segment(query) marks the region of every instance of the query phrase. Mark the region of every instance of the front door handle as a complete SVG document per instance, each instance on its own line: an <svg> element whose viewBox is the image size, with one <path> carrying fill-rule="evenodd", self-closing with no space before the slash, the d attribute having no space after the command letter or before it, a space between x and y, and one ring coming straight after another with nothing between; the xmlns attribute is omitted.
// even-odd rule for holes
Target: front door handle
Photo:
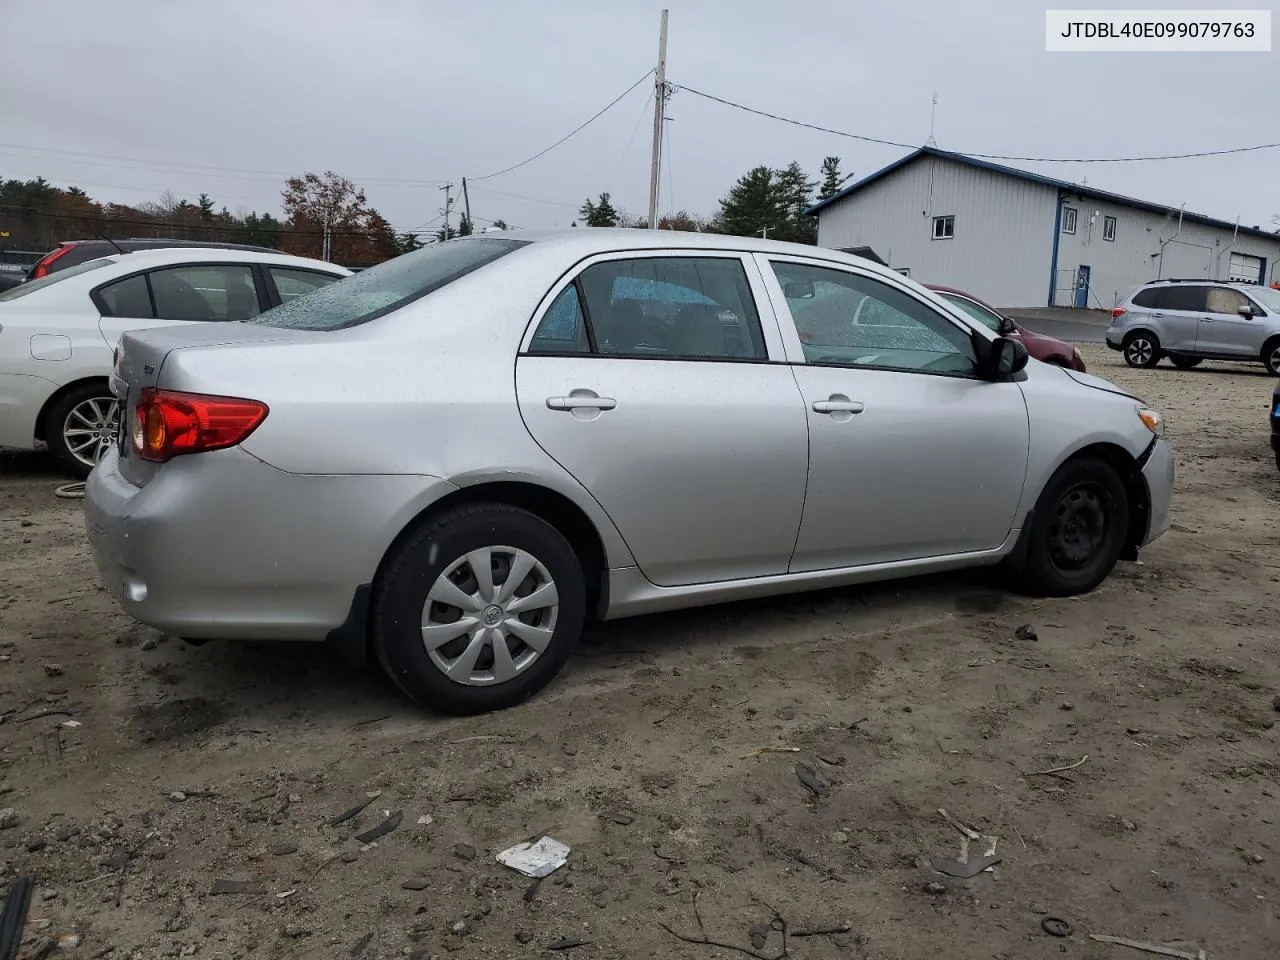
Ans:
<svg viewBox="0 0 1280 960"><path fill-rule="evenodd" d="M616 399L593 396L575 396L550 397L546 401L547 407L552 410L565 411L571 411L577 409L589 409L610 410L616 407Z"/></svg>
<svg viewBox="0 0 1280 960"><path fill-rule="evenodd" d="M861 413L864 409L864 403L849 400L846 396L834 395L830 399L823 401L816 401L811 405L814 412L824 414L836 414L840 413L853 414Z"/></svg>
<svg viewBox="0 0 1280 960"><path fill-rule="evenodd" d="M1214 318L1212 317L1203 317L1201 318L1203 322L1214 322Z"/></svg>

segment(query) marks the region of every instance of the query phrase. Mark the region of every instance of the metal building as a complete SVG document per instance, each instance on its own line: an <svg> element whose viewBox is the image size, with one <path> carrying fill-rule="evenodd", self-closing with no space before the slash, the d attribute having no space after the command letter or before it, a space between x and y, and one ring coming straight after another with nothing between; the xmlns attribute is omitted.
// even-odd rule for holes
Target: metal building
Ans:
<svg viewBox="0 0 1280 960"><path fill-rule="evenodd" d="M1161 278L1233 279L1266 284L1280 282L1280 234L1252 225L1239 225L925 146L809 208L818 218L818 244L829 248L872 247L897 270L921 282L945 284L965 289L1001 307L1053 306L1110 309L1138 284Z"/></svg>

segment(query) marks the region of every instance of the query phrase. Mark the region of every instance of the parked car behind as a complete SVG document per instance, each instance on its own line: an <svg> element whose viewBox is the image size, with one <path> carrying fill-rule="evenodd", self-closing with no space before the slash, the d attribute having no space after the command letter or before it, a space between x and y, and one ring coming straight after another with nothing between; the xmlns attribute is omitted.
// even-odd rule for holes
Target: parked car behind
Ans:
<svg viewBox="0 0 1280 960"><path fill-rule="evenodd" d="M19 285L24 282L29 268L20 264L12 263L0 263L0 292Z"/></svg>
<svg viewBox="0 0 1280 960"><path fill-rule="evenodd" d="M31 266L27 279L36 280L91 260L115 254L134 252L141 250L185 248L241 250L262 253L277 253L278 251L266 247L229 243L169 239L163 238L136 238L113 240L97 238L64 241Z"/></svg>
<svg viewBox="0 0 1280 960"><path fill-rule="evenodd" d="M326 290L237 324L205 324L125 333L112 380L127 427L87 480L86 525L102 578L132 617L187 639L329 640L360 661L369 649L404 692L435 709L464 713L509 707L548 683L570 656L586 621L1003 562L1024 588L1047 596L1085 593L1167 528L1174 466L1158 414L1114 385L1080 372L1027 362L1028 352L909 279L864 260L821 248L710 234L594 229L468 237L427 247L371 268ZM796 315L813 303L846 323L801 340ZM854 325L863 311L897 323Z"/></svg>
<svg viewBox="0 0 1280 960"><path fill-rule="evenodd" d="M1139 286L1112 313L1112 321L1105 336L1108 347L1121 351L1129 367L1155 367L1166 355L1178 369L1191 369L1205 360L1261 362L1273 376L1280 376L1280 291L1248 283L1201 280L1161 280Z"/></svg>
<svg viewBox="0 0 1280 960"><path fill-rule="evenodd" d="M329 263L267 252L185 247L113 255L66 268L0 293L0 446L30 449L43 440L64 471L83 478L114 440L118 424L117 406L109 385L113 351L123 330L207 321L241 321L349 275L349 271Z"/></svg>
<svg viewBox="0 0 1280 960"><path fill-rule="evenodd" d="M1078 348L1064 341L1029 330L972 294L946 286L929 284L928 287L999 335L1020 338L1031 356L1042 361L1086 373L1086 366Z"/></svg>

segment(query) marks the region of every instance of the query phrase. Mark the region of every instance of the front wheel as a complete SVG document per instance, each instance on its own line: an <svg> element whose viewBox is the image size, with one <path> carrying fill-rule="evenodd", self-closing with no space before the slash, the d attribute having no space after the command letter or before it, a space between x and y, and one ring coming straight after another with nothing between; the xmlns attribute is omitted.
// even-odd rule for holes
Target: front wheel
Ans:
<svg viewBox="0 0 1280 960"><path fill-rule="evenodd" d="M49 408L44 425L44 434L51 455L64 472L83 480L115 442L119 418L119 404L105 384L87 383L72 389Z"/></svg>
<svg viewBox="0 0 1280 960"><path fill-rule="evenodd" d="M1154 367L1158 364L1160 357L1160 344L1155 335L1145 331L1138 331L1128 335L1123 342L1122 348L1125 361L1131 367L1149 368Z"/></svg>
<svg viewBox="0 0 1280 960"><path fill-rule="evenodd" d="M1049 480L1036 505L1021 576L1027 591L1044 596L1071 596L1090 592L1109 575L1120 557L1128 530L1129 504L1124 484L1113 467L1104 461L1089 457L1068 462Z"/></svg>
<svg viewBox="0 0 1280 960"><path fill-rule="evenodd" d="M1280 376L1280 337L1274 337L1263 346L1262 359L1269 373L1274 376Z"/></svg>
<svg viewBox="0 0 1280 960"><path fill-rule="evenodd" d="M372 611L372 639L375 655L393 681L414 700L429 708L457 715L478 714L514 706L544 687L563 667L580 635L585 617L586 593L582 567L571 546L555 528L530 512L503 504L476 504L459 507L424 523L394 550L375 588Z"/></svg>

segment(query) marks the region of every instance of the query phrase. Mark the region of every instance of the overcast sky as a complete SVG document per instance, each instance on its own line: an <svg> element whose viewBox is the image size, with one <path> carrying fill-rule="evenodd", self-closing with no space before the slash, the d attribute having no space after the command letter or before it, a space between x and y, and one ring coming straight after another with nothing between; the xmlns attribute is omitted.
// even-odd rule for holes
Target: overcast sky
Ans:
<svg viewBox="0 0 1280 960"><path fill-rule="evenodd" d="M61 0L53 4L0 0L0 175L80 185L96 198L137 204L168 190L191 199L203 191L228 208L279 211L281 182L286 175L333 169L365 187L371 202L401 231L437 220L444 196L436 181L483 177L540 151L595 113L654 65L661 3L639 0ZM669 0L668 80L768 111L835 128L917 145L927 140L932 92L938 90L936 141L947 150L1034 156L1112 156L1206 150L1279 140L1280 58L1275 54L1046 54L1044 5L1018 0L899 0L886 5L830 0ZM648 82L568 143L510 174L473 182L472 212L527 227L568 225L584 197L606 191L629 213L647 212L652 117ZM799 129L677 92L668 107L670 162L662 176L662 208L711 214L735 178L753 165L797 161L816 174L823 155L840 155L844 172L868 173L906 152ZM1280 150L1208 159L1115 164L1012 164L1225 219L1264 225L1280 210ZM1161 6L1196 9L1246 5L1162 0ZM1130 7L1094 0L1089 7Z"/></svg>

